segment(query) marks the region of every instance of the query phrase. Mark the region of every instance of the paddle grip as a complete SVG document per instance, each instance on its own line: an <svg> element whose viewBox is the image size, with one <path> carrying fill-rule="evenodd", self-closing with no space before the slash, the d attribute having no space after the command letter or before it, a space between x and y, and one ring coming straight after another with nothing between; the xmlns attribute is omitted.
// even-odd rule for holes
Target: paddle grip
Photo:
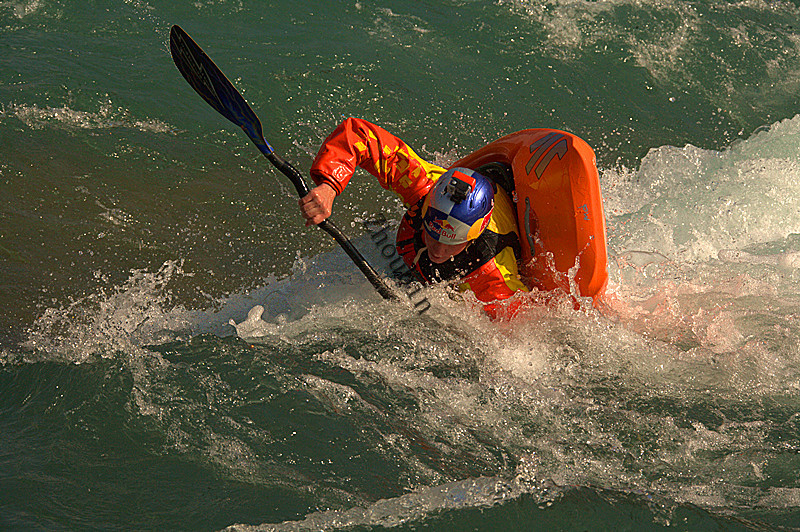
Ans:
<svg viewBox="0 0 800 532"><path fill-rule="evenodd" d="M371 266L345 235L330 220L325 220L316 225L333 237L383 298L389 300L399 300L398 295L387 285L383 279ZM301 198L306 196L310 192L302 175L289 163L274 152L262 150L267 159L280 171L289 178Z"/></svg>

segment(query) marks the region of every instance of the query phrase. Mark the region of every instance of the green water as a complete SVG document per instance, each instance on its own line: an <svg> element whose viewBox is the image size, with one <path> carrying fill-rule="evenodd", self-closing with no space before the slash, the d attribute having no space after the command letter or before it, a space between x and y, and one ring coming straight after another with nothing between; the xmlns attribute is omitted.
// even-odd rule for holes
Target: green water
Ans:
<svg viewBox="0 0 800 532"><path fill-rule="evenodd" d="M401 2L128 1L0 0L0 373L0 529L9 530L508 530L767 530L800 528L798 479L800 360L800 6L795 2L477 1ZM432 309L419 317L407 305L384 303L324 232L302 226L291 184L268 165L243 134L197 97L173 66L167 44L170 25L181 24L214 59L259 114L269 143L305 172L324 137L346 116L366 117L400 136L426 158L444 166L506 133L535 126L568 130L587 140L597 153L609 232L610 304L602 312L540 306L514 324L494 324L439 286L423 292ZM366 174L359 174L335 205L334 219L379 270L388 271L364 221L400 218L402 205Z"/></svg>

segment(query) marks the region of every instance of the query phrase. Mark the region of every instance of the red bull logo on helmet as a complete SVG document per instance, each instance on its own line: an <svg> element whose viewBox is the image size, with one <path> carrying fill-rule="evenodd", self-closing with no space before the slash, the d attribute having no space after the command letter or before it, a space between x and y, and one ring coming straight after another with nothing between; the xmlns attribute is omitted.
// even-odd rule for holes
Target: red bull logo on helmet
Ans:
<svg viewBox="0 0 800 532"><path fill-rule="evenodd" d="M437 240L454 240L457 235L457 230L447 219L434 219L426 221L427 229L438 237Z"/></svg>
<svg viewBox="0 0 800 532"><path fill-rule="evenodd" d="M455 232L455 227L450 223L446 220L433 220L429 222L429 225L439 231L446 232Z"/></svg>

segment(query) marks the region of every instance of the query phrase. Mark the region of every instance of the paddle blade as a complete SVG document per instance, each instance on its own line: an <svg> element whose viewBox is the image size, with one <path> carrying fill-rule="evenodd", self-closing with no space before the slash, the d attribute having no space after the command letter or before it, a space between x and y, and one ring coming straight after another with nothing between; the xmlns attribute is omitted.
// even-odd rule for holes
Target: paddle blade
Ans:
<svg viewBox="0 0 800 532"><path fill-rule="evenodd" d="M186 80L205 101L226 118L241 128L266 155L274 150L264 139L261 124L257 116L238 91L208 56L181 27L174 25L170 32L170 50L176 66Z"/></svg>

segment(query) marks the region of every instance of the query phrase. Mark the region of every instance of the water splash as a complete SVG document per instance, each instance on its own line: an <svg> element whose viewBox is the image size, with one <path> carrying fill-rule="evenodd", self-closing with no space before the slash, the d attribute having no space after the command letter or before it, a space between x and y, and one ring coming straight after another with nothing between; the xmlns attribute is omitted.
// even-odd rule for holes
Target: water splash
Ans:
<svg viewBox="0 0 800 532"><path fill-rule="evenodd" d="M169 134L175 134L175 128L159 120L147 119L143 120L132 117L129 111L119 107L115 107L110 99L101 103L98 111L85 111L73 109L69 106L55 107L41 107L37 105L11 103L0 108L0 118L14 118L20 121L32 129L41 129L53 124L69 129L84 129L88 130L118 128L128 128L150 133Z"/></svg>
<svg viewBox="0 0 800 532"><path fill-rule="evenodd" d="M60 359L76 363L82 362L97 354L109 356L116 352L141 353L145 345L165 342L186 333L190 325L189 312L181 306L173 304L171 295L165 286L174 278L190 275L182 270L182 264L177 261L168 261L155 273L135 269L123 284L108 291L102 289L90 295L73 301L64 307L47 309L28 330L28 338L23 346L49 359Z"/></svg>
<svg viewBox="0 0 800 532"><path fill-rule="evenodd" d="M638 250L658 254L683 263L706 261L717 256L722 249L743 249L754 244L782 239L793 233L800 233L800 212L795 207L800 201L800 115L783 121L724 151L703 150L692 146L681 148L666 146L651 150L642 161L640 169L634 173L623 170L615 180L612 171L605 171L603 176L612 178L603 193L612 198L608 221L609 245L612 255L619 256ZM624 189L621 194L614 191Z"/></svg>

